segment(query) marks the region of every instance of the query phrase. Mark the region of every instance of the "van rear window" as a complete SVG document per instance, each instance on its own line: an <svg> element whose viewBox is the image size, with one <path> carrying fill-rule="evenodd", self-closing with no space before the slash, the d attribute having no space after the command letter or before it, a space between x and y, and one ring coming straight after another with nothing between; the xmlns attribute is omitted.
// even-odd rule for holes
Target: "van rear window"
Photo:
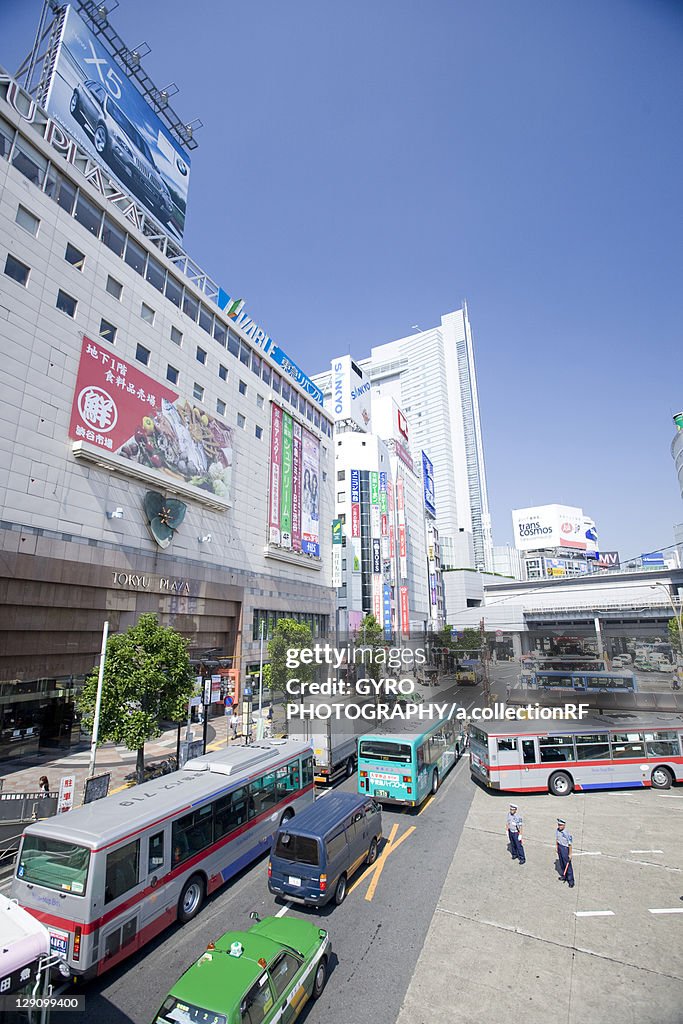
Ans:
<svg viewBox="0 0 683 1024"><path fill-rule="evenodd" d="M275 856L293 862L317 866L319 862L319 851L317 839L284 832L278 836L275 851Z"/></svg>

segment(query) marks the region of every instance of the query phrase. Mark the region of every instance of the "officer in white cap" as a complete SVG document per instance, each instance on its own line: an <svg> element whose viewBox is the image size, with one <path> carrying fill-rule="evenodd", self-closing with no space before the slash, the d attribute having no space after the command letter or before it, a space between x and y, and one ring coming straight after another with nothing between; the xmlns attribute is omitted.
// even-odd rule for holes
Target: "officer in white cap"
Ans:
<svg viewBox="0 0 683 1024"><path fill-rule="evenodd" d="M506 821L506 828L509 840L512 859L517 859L521 865L525 863L525 855L523 843L523 818L518 812L518 806L514 803L510 803Z"/></svg>
<svg viewBox="0 0 683 1024"><path fill-rule="evenodd" d="M557 818L556 843L556 847L560 868L561 876L560 880L567 882L570 888L574 886L575 883L572 864L572 848L573 838L566 828L566 823L563 819Z"/></svg>

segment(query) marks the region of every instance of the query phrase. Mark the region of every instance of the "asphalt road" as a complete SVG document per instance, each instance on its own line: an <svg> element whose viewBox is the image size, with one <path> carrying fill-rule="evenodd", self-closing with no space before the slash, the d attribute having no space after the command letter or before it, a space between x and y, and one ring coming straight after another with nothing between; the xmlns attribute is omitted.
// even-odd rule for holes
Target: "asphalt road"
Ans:
<svg viewBox="0 0 683 1024"><path fill-rule="evenodd" d="M101 1024L147 1024L180 974L201 955L209 941L229 929L250 927L249 912L255 909L262 917L280 912L318 921L329 930L333 949L331 973L323 996L303 1012L301 1019L309 1024L395 1024L469 809L474 792L465 755L449 773L436 796L428 799L418 811L386 809L382 815L385 844L393 834L392 846L378 879L362 872L356 875L344 905L319 910L290 906L272 897L267 890L265 857L209 900L195 920L183 927L176 925L120 966L89 985L86 991L86 1018ZM454 694L464 707L480 702L480 687L428 692L441 702ZM358 783L355 775L339 787L353 791ZM58 1013L52 1020L72 1020Z"/></svg>

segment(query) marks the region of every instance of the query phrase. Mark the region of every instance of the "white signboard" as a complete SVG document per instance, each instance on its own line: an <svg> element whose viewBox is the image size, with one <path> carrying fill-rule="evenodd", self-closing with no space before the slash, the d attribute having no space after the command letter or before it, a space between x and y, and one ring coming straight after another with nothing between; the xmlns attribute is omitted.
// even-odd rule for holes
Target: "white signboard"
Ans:
<svg viewBox="0 0 683 1024"><path fill-rule="evenodd" d="M518 550L526 551L538 549L563 547L575 550L585 551L588 545L586 537L585 517L582 508L553 504L516 510L512 514L515 545Z"/></svg>
<svg viewBox="0 0 683 1024"><path fill-rule="evenodd" d="M371 431L371 383L359 366L352 360L349 354L333 360L331 380L332 386L331 409L335 421L352 420L363 432Z"/></svg>
<svg viewBox="0 0 683 1024"><path fill-rule="evenodd" d="M68 811L73 807L75 784L76 779L74 775L69 775L61 778L58 799L57 813L62 813Z"/></svg>

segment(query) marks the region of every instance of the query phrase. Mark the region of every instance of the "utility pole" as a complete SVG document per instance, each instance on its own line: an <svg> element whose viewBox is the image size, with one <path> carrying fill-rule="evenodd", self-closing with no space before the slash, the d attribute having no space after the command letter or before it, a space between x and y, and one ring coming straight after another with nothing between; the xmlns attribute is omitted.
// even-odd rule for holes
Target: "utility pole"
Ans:
<svg viewBox="0 0 683 1024"><path fill-rule="evenodd" d="M488 663L488 649L486 644L485 631L485 624L483 616L480 621L481 657L483 675L482 684L482 694L489 707L491 703L491 694Z"/></svg>
<svg viewBox="0 0 683 1024"><path fill-rule="evenodd" d="M103 630L101 652L98 677L98 681L93 726L88 777L93 777L95 770L95 764L99 729L104 671L106 655L106 650L109 626L109 622L105 620Z"/></svg>

